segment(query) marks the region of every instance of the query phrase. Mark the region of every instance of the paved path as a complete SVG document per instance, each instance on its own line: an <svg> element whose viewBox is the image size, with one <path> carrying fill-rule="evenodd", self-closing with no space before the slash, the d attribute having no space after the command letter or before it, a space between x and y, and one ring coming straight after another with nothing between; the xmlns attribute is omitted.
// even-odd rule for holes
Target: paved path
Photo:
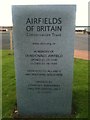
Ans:
<svg viewBox="0 0 90 120"><path fill-rule="evenodd" d="M74 50L74 57L77 58L83 59L86 60L90 60L90 51L82 50Z"/></svg>
<svg viewBox="0 0 90 120"><path fill-rule="evenodd" d="M90 35L86 34L76 34L76 37L74 45L75 46L74 53L74 57L77 58L83 59L86 60L90 60Z"/></svg>
<svg viewBox="0 0 90 120"><path fill-rule="evenodd" d="M2 41L2 49L10 49L10 33L9 32L5 32L1 33L0 31L0 43ZM1 46L0 48L1 50ZM2 39L1 38L2 36Z"/></svg>
<svg viewBox="0 0 90 120"><path fill-rule="evenodd" d="M77 50L85 50L90 51L90 46L89 48L90 44L90 35L86 34L76 34L76 36L74 44L74 48Z"/></svg>

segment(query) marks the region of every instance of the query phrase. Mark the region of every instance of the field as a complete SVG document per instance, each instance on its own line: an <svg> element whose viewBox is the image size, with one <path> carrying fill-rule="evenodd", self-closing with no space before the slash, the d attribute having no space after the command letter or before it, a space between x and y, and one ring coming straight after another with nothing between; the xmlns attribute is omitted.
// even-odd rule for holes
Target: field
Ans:
<svg viewBox="0 0 90 120"><path fill-rule="evenodd" d="M2 96L1 98L2 94L2 58L1 60L2 56L2 53L0 51L0 118L1 120L2 108Z"/></svg>
<svg viewBox="0 0 90 120"><path fill-rule="evenodd" d="M14 58L13 51L7 50L3 50L2 53L2 108L3 118L8 118L12 117L12 114L15 107L16 101L16 86L15 73L14 62ZM76 118L87 118L88 116L88 62L87 60L75 59L74 60L74 72L73 89L73 107L74 113L75 113L73 117Z"/></svg>

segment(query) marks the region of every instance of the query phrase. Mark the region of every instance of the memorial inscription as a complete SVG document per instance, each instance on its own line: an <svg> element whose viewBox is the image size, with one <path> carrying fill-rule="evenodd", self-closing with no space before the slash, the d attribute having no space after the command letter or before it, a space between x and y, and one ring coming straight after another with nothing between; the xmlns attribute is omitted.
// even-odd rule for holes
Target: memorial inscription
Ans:
<svg viewBox="0 0 90 120"><path fill-rule="evenodd" d="M75 35L74 37L75 23L75 5L24 5L22 6L18 5L14 5L12 8L13 22L14 31L13 32L15 57L16 77L17 99L17 104L19 113L23 116L37 115L66 115L71 114L72 96L72 91L73 69L73 59L74 45L74 41Z"/></svg>

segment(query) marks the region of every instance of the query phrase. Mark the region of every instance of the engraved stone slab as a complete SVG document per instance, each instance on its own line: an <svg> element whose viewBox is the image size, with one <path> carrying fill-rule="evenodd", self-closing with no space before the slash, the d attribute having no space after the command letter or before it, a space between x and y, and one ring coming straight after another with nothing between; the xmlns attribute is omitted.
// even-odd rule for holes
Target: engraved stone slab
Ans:
<svg viewBox="0 0 90 120"><path fill-rule="evenodd" d="M75 27L75 5L24 5L22 6L18 5L19 6L15 5L12 7L13 23L14 30L13 33L14 45L15 57L16 77L17 99L17 103L19 112L22 116L39 115L64 115L71 114L72 98L72 91L73 69L73 61L74 43L75 35L74 37Z"/></svg>

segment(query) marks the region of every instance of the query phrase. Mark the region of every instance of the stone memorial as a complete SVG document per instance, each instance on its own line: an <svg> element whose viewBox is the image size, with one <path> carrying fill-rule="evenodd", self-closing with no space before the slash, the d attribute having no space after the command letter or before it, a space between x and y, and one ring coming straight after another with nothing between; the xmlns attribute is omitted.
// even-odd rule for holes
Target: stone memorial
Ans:
<svg viewBox="0 0 90 120"><path fill-rule="evenodd" d="M75 18L76 6L74 5L14 5L12 6L13 28L13 33L14 47L15 59L16 77L16 81L17 103L17 107L20 115L23 116L43 116L64 115L70 115L72 110L72 92L73 72L74 50L75 28Z"/></svg>

